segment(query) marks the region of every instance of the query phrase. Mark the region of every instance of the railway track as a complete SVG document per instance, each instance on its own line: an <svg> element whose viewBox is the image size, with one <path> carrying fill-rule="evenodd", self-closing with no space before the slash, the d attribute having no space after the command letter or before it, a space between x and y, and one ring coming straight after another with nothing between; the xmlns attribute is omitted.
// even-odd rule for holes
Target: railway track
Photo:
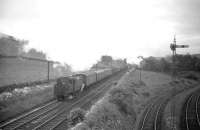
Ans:
<svg viewBox="0 0 200 130"><path fill-rule="evenodd" d="M163 119L162 118L165 107L168 102L173 99L174 96L187 90L188 88L181 90L174 93L172 93L172 95L166 93L164 96L160 97L154 98L152 102L148 103L144 112L141 120L139 123L139 130L162 130ZM181 117L181 124L180 129L183 130L200 130L200 90L193 92L187 99L183 107L183 111ZM172 127L173 130L177 130L177 129Z"/></svg>
<svg viewBox="0 0 200 130"><path fill-rule="evenodd" d="M37 108L33 109L33 110L18 117L11 120L0 125L0 129L5 130L13 130L25 124L38 116L39 116L48 112L54 108L60 105L62 103L60 103L55 100L54 100L50 102L49 103Z"/></svg>
<svg viewBox="0 0 200 130"><path fill-rule="evenodd" d="M63 120L67 117L64 118L63 115L62 117L61 119L59 115L62 115L62 114L63 113L67 112L74 107L78 105L80 105L88 98L93 99L90 97L91 95L92 92L94 94L96 91L98 96L98 91L99 91L104 88L108 85L109 81L111 81L122 76L123 73L119 73L121 74L117 74L117 76L114 76L105 81L102 85L102 83L97 83L98 87L92 91L89 95L87 95L83 97L79 100L74 103L60 102L58 102L55 100L41 107L35 109L23 115L13 119L5 123L0 125L0 129L5 130L27 130L25 129L29 130L34 129L32 130L43 129L47 124L50 126L52 126L53 125L49 125L50 122L53 122L54 125L57 124ZM103 87L99 87L100 86L105 86ZM51 129L51 127L50 127L47 128ZM46 130L46 128L44 129Z"/></svg>
<svg viewBox="0 0 200 130"><path fill-rule="evenodd" d="M154 97L151 102L148 103L144 112L142 116L142 118L140 122L139 123L139 130L162 130L163 118L162 120L163 116L164 110L168 102L173 99L176 95L186 90L186 89L181 90L177 91L175 91L175 89L170 90L172 91L166 92L162 95L164 96L158 97Z"/></svg>
<svg viewBox="0 0 200 130"><path fill-rule="evenodd" d="M67 118L70 110L76 107L82 107L86 106L91 103L89 102L91 101L98 96L110 86L112 85L112 82L106 82L102 85L103 86L96 89L96 90L82 98L76 102L71 105L70 107L66 108L44 122L38 126L34 129L32 130L59 130L66 129L68 123L68 119ZM119 79L122 75L116 77L112 80L116 80Z"/></svg>
<svg viewBox="0 0 200 130"><path fill-rule="evenodd" d="M99 97L103 97L101 96L110 88L107 86L111 86L111 84L106 84L108 85L104 85L100 90L99 89L95 95L94 95L84 103L80 104L80 105L79 107L84 109L86 110L91 107L91 105L94 103L91 101L95 100L95 102L97 101ZM67 118L65 119L64 119L59 122L52 127L51 130L66 130L66 128L68 128L67 124L69 123L69 119ZM117 79L118 81L118 78Z"/></svg>
<svg viewBox="0 0 200 130"><path fill-rule="evenodd" d="M183 107L183 111L181 117L181 130L200 130L200 90L199 90L197 91L196 91L189 95Z"/></svg>
<svg viewBox="0 0 200 130"><path fill-rule="evenodd" d="M163 96L163 97L156 99L154 99L151 103L147 104L147 106L144 112L141 120L139 124L139 130L161 130L162 118L163 112L166 105L169 100L169 98Z"/></svg>

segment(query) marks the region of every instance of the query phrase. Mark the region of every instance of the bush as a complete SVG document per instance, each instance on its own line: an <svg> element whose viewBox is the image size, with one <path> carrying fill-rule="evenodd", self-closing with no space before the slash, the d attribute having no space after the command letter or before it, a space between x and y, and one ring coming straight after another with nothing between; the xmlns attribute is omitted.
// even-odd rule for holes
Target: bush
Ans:
<svg viewBox="0 0 200 130"><path fill-rule="evenodd" d="M198 78L195 74L191 73L185 76L184 77L188 79L196 80L197 82Z"/></svg>
<svg viewBox="0 0 200 130"><path fill-rule="evenodd" d="M132 107L130 106L131 98L131 94L128 94L125 90L118 88L113 88L111 92L110 93L109 101L112 103L115 103L113 104L117 105L118 108L120 112L126 115L132 114L133 110L132 112ZM130 102L127 102L128 99Z"/></svg>
<svg viewBox="0 0 200 130"><path fill-rule="evenodd" d="M79 123L83 121L85 117L86 111L80 108L76 108L70 111L69 120L71 125L74 126Z"/></svg>
<svg viewBox="0 0 200 130"><path fill-rule="evenodd" d="M94 129L101 130L99 129L112 130L116 130L121 128L121 129L125 128L123 126L124 124L122 122L123 119L120 118L122 118L121 115L114 104L111 104L109 101L108 103L107 98L104 98L105 100L101 100L96 104L93 106L89 113L86 117L86 119L83 123L87 124L87 125L90 129Z"/></svg>
<svg viewBox="0 0 200 130"><path fill-rule="evenodd" d="M150 95L150 93L148 92L144 92L141 94L145 97L149 97Z"/></svg>

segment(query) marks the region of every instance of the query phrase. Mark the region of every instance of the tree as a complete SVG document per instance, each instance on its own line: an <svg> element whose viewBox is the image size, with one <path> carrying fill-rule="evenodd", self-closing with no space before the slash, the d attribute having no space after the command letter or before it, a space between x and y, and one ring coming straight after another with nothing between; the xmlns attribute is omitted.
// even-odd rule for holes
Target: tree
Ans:
<svg viewBox="0 0 200 130"><path fill-rule="evenodd" d="M42 59L46 59L47 55L46 57L46 54L40 51L37 51L37 50L33 48L31 49L26 53L25 51L23 54L23 56L35 58Z"/></svg>
<svg viewBox="0 0 200 130"><path fill-rule="evenodd" d="M24 40L19 40L11 36L6 36L8 37L4 37L0 38L0 54L3 55L20 55L22 54L24 50L24 46L28 44L28 41Z"/></svg>
<svg viewBox="0 0 200 130"><path fill-rule="evenodd" d="M143 68L143 69L147 70L158 71L165 72L170 70L170 63L165 60L165 58L161 58L161 59L154 57L151 56L151 57L144 58L144 59L141 64L142 64Z"/></svg>
<svg viewBox="0 0 200 130"><path fill-rule="evenodd" d="M166 72L170 70L170 63L169 63L164 59L166 58L161 58L160 62L161 70L162 72Z"/></svg>
<svg viewBox="0 0 200 130"><path fill-rule="evenodd" d="M111 56L105 56L107 55L101 57L101 61L106 64L110 63L111 61L112 63L112 59L113 60Z"/></svg>

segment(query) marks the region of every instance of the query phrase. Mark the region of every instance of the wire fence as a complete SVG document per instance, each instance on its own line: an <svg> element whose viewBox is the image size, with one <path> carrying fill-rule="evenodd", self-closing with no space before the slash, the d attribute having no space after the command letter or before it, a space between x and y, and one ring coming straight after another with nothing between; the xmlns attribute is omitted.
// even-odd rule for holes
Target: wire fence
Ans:
<svg viewBox="0 0 200 130"><path fill-rule="evenodd" d="M61 76L54 66L55 64L59 64L59 62L52 61L48 60L34 58L21 56L12 56L0 55L0 92L3 87L14 86L19 85L17 84L22 84L26 85L34 83L47 82L57 78Z"/></svg>

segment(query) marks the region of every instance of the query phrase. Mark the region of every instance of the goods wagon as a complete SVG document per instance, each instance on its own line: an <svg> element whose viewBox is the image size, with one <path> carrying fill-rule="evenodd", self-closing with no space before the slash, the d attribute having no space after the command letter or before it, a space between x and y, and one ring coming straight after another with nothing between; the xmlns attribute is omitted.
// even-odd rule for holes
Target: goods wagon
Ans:
<svg viewBox="0 0 200 130"><path fill-rule="evenodd" d="M106 69L105 74L106 72L106 76L108 76L112 75L112 69Z"/></svg>
<svg viewBox="0 0 200 130"><path fill-rule="evenodd" d="M71 76L67 77L64 77L57 79L57 82L54 87L54 94L57 99L60 100L64 99L65 97L69 97L69 98L71 97L77 92L81 90L81 88L83 85L84 84L82 79L78 76Z"/></svg>
<svg viewBox="0 0 200 130"><path fill-rule="evenodd" d="M112 74L116 74L115 73L120 71L120 68L112 68Z"/></svg>
<svg viewBox="0 0 200 130"><path fill-rule="evenodd" d="M97 81L99 81L112 74L112 73L111 69L102 69L104 70L99 70L95 71L97 75Z"/></svg>
<svg viewBox="0 0 200 130"><path fill-rule="evenodd" d="M97 81L97 77L95 72L86 72L78 74L75 75L81 77L81 79L82 79L85 86L88 86L96 82Z"/></svg>
<svg viewBox="0 0 200 130"><path fill-rule="evenodd" d="M104 76L104 70L97 70L96 72L95 70L97 81L98 81L102 80Z"/></svg>

